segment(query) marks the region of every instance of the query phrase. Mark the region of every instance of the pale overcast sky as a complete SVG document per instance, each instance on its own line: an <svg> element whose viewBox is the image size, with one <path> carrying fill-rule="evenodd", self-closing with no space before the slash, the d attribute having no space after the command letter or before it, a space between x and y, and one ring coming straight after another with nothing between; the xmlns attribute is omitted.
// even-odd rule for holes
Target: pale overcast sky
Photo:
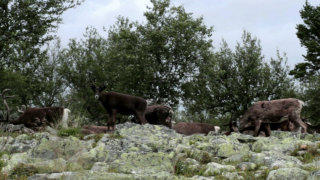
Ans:
<svg viewBox="0 0 320 180"><path fill-rule="evenodd" d="M193 13L195 17L203 16L207 26L213 26L214 30L213 37L214 45L217 49L223 37L232 48L240 40L243 30L246 30L261 40L261 45L263 49L263 53L267 58L274 57L277 49L287 54L288 60L288 64L292 67L298 62L303 60L302 56L305 52L304 48L300 46L300 42L296 36L296 25L302 22L299 12L305 3L305 0L172 0L173 5L183 5L187 11ZM63 24L60 25L57 35L61 38L63 45L67 44L70 38L74 38L81 39L87 26L91 26L96 28L104 35L103 27L108 27L114 24L119 15L127 17L131 20L136 20L140 22L144 22L143 12L145 12L147 5L150 6L149 0L86 0L81 6L71 9L64 13L63 18ZM308 0L313 5L319 5L319 0Z"/></svg>

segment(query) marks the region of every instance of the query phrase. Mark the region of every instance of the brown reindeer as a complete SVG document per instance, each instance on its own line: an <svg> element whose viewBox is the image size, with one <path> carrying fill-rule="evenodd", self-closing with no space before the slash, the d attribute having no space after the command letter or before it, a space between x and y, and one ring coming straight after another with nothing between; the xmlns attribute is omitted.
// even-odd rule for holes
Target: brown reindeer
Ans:
<svg viewBox="0 0 320 180"><path fill-rule="evenodd" d="M146 119L145 118L145 112L147 105L147 104L146 100L140 97L133 96L116 92L103 92L104 88L106 87L102 87L96 88L95 84L90 86L95 93L95 98L100 101L104 108L105 108L109 115L109 119L107 123L107 126L111 129L109 130L114 130L115 128L116 118L116 114L119 113L125 115L133 115L138 119L141 124L143 124L147 123Z"/></svg>
<svg viewBox="0 0 320 180"><path fill-rule="evenodd" d="M11 123L16 124L24 124L25 126L34 130L39 130L45 126L49 125L52 126L55 124L59 124L61 121L64 128L67 128L67 122L70 111L69 109L62 107L45 107L43 108L27 108L19 118L11 122Z"/></svg>
<svg viewBox="0 0 320 180"><path fill-rule="evenodd" d="M169 106L163 105L150 105L152 106L147 106L145 114L145 118L148 123L151 124L158 125L162 125L172 128L172 124L171 119L173 115L173 111L172 110ZM134 118L131 120L135 123L137 123L137 120Z"/></svg>
<svg viewBox="0 0 320 180"><path fill-rule="evenodd" d="M304 103L300 100L292 98L287 99L283 99L268 101L259 101L253 104L246 112L242 118L240 118L239 125L239 131L241 132L247 129L247 128L254 127L254 135L257 136L262 129L266 132L266 136L270 136L271 129L270 124L274 123L279 124L284 123L283 127L287 126L290 131L290 123L294 123L295 132L301 127L303 133L306 132L307 127L305 123L301 120L300 115L301 110Z"/></svg>
<svg viewBox="0 0 320 180"><path fill-rule="evenodd" d="M205 123L201 123L191 122L192 123L184 122L180 122L176 124L175 124L172 129L173 129L178 133L186 135L199 134L203 134L207 135L210 131L218 132L220 129L220 127Z"/></svg>

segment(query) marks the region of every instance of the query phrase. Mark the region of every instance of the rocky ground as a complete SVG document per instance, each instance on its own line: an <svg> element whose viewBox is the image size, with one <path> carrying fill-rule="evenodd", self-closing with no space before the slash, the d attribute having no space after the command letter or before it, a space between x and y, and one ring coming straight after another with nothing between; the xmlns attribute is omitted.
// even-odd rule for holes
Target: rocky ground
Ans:
<svg viewBox="0 0 320 180"><path fill-rule="evenodd" d="M320 179L320 134L304 134L274 131L270 137L256 137L235 133L228 136L217 134L185 136L176 133L172 130L165 127L147 124L142 126L137 124L127 123L118 125L114 134L104 134L81 136L74 131L55 132L52 128L49 132L20 134L16 133L4 133L0 139L0 165L1 171L0 179L33 179L37 180L46 179L73 179L77 180L98 179L270 179Z"/></svg>

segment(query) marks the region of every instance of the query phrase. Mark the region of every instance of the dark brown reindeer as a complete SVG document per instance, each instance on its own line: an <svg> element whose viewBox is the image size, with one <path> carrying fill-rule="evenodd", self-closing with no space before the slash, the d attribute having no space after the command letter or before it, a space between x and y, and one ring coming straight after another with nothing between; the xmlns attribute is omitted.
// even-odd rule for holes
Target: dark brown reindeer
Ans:
<svg viewBox="0 0 320 180"><path fill-rule="evenodd" d="M172 128L172 120L173 112L171 108L171 107L164 105L151 105L146 107L145 117L146 121L150 124L157 125L162 125ZM135 117L131 120L135 123L138 123Z"/></svg>
<svg viewBox="0 0 320 180"><path fill-rule="evenodd" d="M63 128L67 128L68 118L70 111L69 109L62 107L44 107L42 108L28 108L22 113L18 119L11 121L11 123L16 124L24 124L25 126L34 130L41 130L41 128L43 128L48 125L53 126L58 124L61 122Z"/></svg>
<svg viewBox="0 0 320 180"><path fill-rule="evenodd" d="M301 126L301 132L304 133L306 132L307 128L306 124L301 120L300 115L302 107L304 103L300 100L293 98L286 99L281 99L269 101L259 101L255 103L250 107L239 121L239 131L242 132L249 128L254 127L254 136L257 136L261 130L265 130L266 136L270 136L271 130L270 124L279 124L281 128L286 128L290 131L293 126L296 132Z"/></svg>
<svg viewBox="0 0 320 180"><path fill-rule="evenodd" d="M92 90L95 92L95 99L99 100L108 113L109 115L109 119L107 123L108 129L113 130L114 130L116 121L116 114L119 113L125 115L133 115L138 119L141 124L143 124L147 123L146 119L145 118L145 113L147 105L147 104L146 100L140 97L133 96L116 92L104 92L102 91L106 88L105 86L97 88L96 87L95 85L91 85Z"/></svg>
<svg viewBox="0 0 320 180"><path fill-rule="evenodd" d="M172 129L173 129L178 133L186 135L199 134L203 134L207 135L210 131L218 132L220 131L220 127L205 123L187 122L180 122L176 124L175 124Z"/></svg>

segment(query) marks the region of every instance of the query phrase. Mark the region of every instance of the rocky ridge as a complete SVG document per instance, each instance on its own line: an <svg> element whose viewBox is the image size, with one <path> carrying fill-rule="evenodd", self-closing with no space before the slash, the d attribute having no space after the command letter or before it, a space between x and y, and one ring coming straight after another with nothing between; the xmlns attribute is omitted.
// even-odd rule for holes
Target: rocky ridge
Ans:
<svg viewBox="0 0 320 180"><path fill-rule="evenodd" d="M80 138L72 136L62 137L49 132L20 134L15 136L9 134L0 137L0 159L1 177L12 179L19 177L24 177L31 180L52 179L154 179L284 179L320 179L320 134L304 134L289 132L273 131L271 137L254 137L237 133L233 133L229 136L211 133L206 136L202 135L183 136L166 127L148 124L144 125L130 123L118 124L114 134L89 135Z"/></svg>

